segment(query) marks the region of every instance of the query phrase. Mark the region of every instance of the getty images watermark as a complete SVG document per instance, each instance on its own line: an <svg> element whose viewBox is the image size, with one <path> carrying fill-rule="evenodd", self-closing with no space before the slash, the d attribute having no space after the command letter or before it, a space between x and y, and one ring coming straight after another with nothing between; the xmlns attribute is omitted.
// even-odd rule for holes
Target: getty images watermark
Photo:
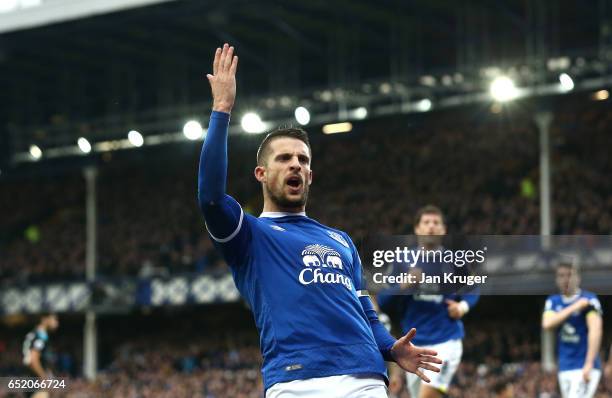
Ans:
<svg viewBox="0 0 612 398"><path fill-rule="evenodd" d="M557 292L555 280L556 267L569 258L579 271L583 288L601 295L609 295L612 290L612 281L610 277L610 254L612 250L612 235L567 235L549 236L527 235L468 235L450 234L445 236L401 235L368 235L358 241L362 263L363 276L368 289L376 294L436 296L445 294L516 295L548 295Z"/></svg>
<svg viewBox="0 0 612 398"><path fill-rule="evenodd" d="M372 250L372 265L375 269L372 275L372 281L376 284L423 284L454 285L458 287L479 285L486 283L488 276L471 274L473 267L485 264L486 258L487 246L477 250L469 249L454 250L445 248L427 249L425 247L415 248L397 246L393 249L381 250Z"/></svg>

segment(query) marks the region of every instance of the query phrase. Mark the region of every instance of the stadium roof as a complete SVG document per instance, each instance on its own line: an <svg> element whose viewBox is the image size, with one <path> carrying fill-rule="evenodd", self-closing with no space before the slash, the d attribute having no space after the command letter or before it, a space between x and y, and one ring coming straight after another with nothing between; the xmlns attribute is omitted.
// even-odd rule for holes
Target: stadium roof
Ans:
<svg viewBox="0 0 612 398"><path fill-rule="evenodd" d="M331 85L344 86L382 79L418 82L424 74L460 72L487 65L501 65L520 59L596 55L612 38L600 34L612 14L605 0L600 1L599 7L587 7L579 0L553 2L496 0L477 0L457 2L424 0L400 1L341 0L275 1L230 0L218 3L199 0L175 1L0 35L0 148L21 151L35 141L57 146L89 134L102 134L97 120L117 118L127 121L148 110L160 115L167 106L185 106L192 111L205 113L209 92L204 74L210 70L210 59L215 47L226 41L236 45L240 56L239 95L244 97L294 94Z"/></svg>

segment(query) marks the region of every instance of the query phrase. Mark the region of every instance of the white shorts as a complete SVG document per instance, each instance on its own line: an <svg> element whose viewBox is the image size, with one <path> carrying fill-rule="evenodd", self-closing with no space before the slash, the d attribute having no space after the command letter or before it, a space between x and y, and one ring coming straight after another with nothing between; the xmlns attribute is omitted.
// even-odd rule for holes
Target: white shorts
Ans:
<svg viewBox="0 0 612 398"><path fill-rule="evenodd" d="M315 378L285 382L275 384L266 391L265 397L268 398L370 398L388 398L386 385L381 375L369 374L357 374L355 375L343 375Z"/></svg>
<svg viewBox="0 0 612 398"><path fill-rule="evenodd" d="M590 379L588 383L584 382L581 369L575 369L577 370L562 371L558 373L558 377L561 394L563 398L592 398L595 393L601 377L601 370L597 369L592 369L590 373Z"/></svg>
<svg viewBox="0 0 612 398"><path fill-rule="evenodd" d="M439 357L443 362L440 373L433 372L428 370L423 370L423 372L431 381L428 385L444 393L447 392L453 377L460 363L463 351L462 340L451 340L443 343L422 347L437 351ZM416 375L412 373L407 373L406 377L408 390L411 398L418 398L420 390L421 383L425 383Z"/></svg>

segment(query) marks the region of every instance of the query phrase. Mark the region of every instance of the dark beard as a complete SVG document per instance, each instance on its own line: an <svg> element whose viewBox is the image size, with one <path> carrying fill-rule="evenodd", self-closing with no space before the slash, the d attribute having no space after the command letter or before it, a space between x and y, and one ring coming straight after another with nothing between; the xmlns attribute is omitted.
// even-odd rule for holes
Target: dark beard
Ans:
<svg viewBox="0 0 612 398"><path fill-rule="evenodd" d="M288 210L298 208L298 209L306 205L309 191L309 186L305 184L303 193L299 199L295 200L291 200L282 194L278 195L274 192L270 190L268 186L264 184L264 188L268 193L269 198L278 208Z"/></svg>

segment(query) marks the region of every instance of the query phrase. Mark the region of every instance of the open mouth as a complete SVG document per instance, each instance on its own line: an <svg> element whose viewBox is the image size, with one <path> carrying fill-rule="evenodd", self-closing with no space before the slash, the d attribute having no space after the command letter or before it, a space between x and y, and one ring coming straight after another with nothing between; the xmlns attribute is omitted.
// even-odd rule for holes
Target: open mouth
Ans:
<svg viewBox="0 0 612 398"><path fill-rule="evenodd" d="M288 186L294 189L299 189L302 184L302 180L300 176L292 176L288 178L286 183L287 183Z"/></svg>

